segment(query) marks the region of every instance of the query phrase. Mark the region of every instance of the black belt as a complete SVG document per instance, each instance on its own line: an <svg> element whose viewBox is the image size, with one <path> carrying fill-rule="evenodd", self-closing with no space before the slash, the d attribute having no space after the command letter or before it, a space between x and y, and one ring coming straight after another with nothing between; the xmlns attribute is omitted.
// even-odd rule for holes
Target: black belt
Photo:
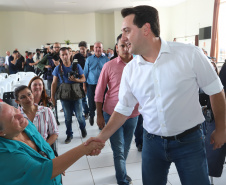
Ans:
<svg viewBox="0 0 226 185"><path fill-rule="evenodd" d="M201 128L201 124L198 124L198 125L189 129L185 131L180 134L173 136L167 136L169 137L164 136L160 136L162 139L173 140L179 139L197 130Z"/></svg>

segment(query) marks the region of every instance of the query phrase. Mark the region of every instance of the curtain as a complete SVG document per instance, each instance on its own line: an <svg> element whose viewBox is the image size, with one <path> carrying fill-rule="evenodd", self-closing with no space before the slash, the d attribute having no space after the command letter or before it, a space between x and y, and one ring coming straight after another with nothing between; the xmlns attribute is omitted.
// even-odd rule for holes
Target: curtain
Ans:
<svg viewBox="0 0 226 185"><path fill-rule="evenodd" d="M214 8L213 19L212 31L211 46L210 57L217 57L218 53L218 18L219 14L220 0L215 0L214 4Z"/></svg>

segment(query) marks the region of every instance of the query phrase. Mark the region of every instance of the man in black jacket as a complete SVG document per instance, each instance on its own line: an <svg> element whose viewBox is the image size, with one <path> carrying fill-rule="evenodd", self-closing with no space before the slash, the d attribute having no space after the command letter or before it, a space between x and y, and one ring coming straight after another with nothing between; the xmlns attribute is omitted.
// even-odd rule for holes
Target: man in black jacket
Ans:
<svg viewBox="0 0 226 185"><path fill-rule="evenodd" d="M78 46L79 46L80 52L74 55L73 59L77 59L78 61L78 65L79 63L82 68L83 69L84 69L85 63L87 57L91 56L91 54L88 54L87 51L87 43L85 41L81 41ZM85 119L88 119L89 115L89 110L87 102L86 96L82 99L82 103L84 115Z"/></svg>

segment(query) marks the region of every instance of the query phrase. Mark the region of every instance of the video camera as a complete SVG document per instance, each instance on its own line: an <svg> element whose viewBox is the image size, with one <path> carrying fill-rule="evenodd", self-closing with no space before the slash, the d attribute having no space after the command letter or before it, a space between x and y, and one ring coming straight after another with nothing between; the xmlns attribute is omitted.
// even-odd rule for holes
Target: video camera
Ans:
<svg viewBox="0 0 226 185"><path fill-rule="evenodd" d="M58 61L60 58L59 53L54 53L56 52L49 54L49 58L50 57L56 61Z"/></svg>
<svg viewBox="0 0 226 185"><path fill-rule="evenodd" d="M40 49L40 53L43 53L45 56L47 53L47 48L42 47L44 48Z"/></svg>
<svg viewBox="0 0 226 185"><path fill-rule="evenodd" d="M74 59L72 65L72 71L68 72L68 78L71 78L69 77L74 76L74 78L79 78L80 75L79 74L77 66L78 62L77 59Z"/></svg>

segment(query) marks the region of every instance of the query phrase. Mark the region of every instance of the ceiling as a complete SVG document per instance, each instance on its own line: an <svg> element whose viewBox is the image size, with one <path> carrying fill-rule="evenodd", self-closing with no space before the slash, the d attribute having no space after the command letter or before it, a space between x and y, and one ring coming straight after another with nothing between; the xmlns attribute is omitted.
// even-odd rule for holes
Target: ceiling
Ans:
<svg viewBox="0 0 226 185"><path fill-rule="evenodd" d="M39 13L46 14L78 14L95 12L106 13L111 13L115 10L119 10L126 7L131 7L139 5L163 6L174 6L183 2L187 0L0 0L0 11L26 11Z"/></svg>

